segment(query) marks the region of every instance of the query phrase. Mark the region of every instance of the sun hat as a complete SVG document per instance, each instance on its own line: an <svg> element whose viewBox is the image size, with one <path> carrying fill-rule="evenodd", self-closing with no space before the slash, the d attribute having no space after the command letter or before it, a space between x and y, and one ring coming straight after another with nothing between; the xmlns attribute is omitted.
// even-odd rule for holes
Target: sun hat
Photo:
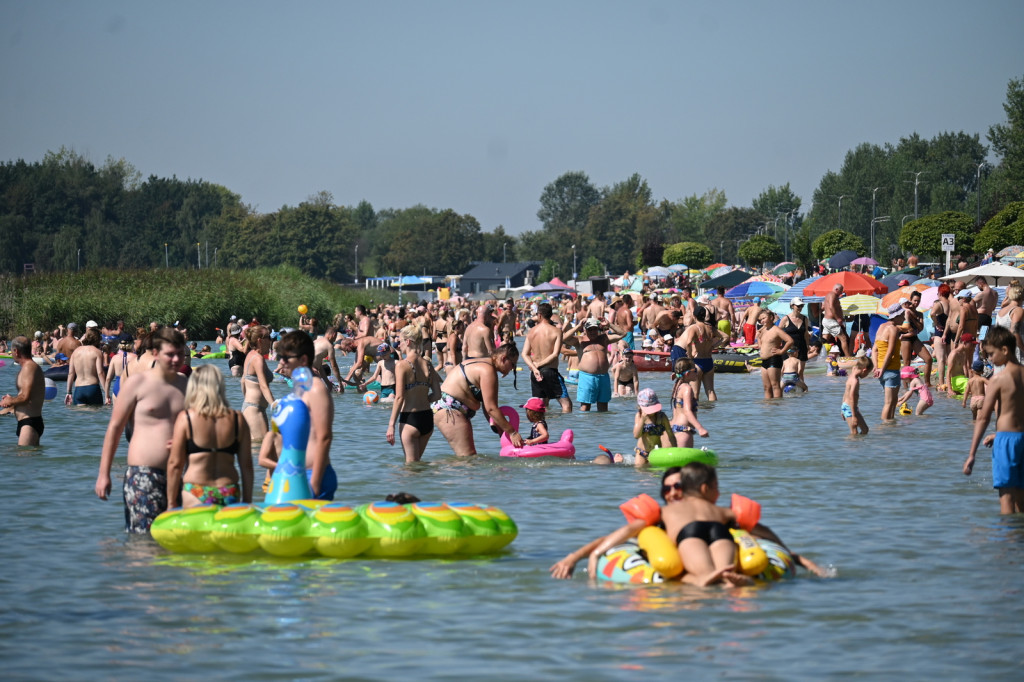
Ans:
<svg viewBox="0 0 1024 682"><path fill-rule="evenodd" d="M649 348L653 347L653 342L648 338L644 340L642 344L643 348Z"/></svg>
<svg viewBox="0 0 1024 682"><path fill-rule="evenodd" d="M652 414L662 410L662 406L654 390L649 388L645 388L640 391L637 396L637 403L641 410L646 414Z"/></svg>
<svg viewBox="0 0 1024 682"><path fill-rule="evenodd" d="M547 410L542 399L537 397L532 397L524 405L520 406L528 410L532 410L538 412L543 412Z"/></svg>
<svg viewBox="0 0 1024 682"><path fill-rule="evenodd" d="M666 334L662 337L664 341L673 341L674 337L670 334Z"/></svg>
<svg viewBox="0 0 1024 682"><path fill-rule="evenodd" d="M905 314L903 307L901 302L897 302L892 304L888 307L888 319L893 319L901 315Z"/></svg>
<svg viewBox="0 0 1024 682"><path fill-rule="evenodd" d="M918 375L919 371L916 367L910 366L904 366L900 371L901 378L906 379L911 378Z"/></svg>

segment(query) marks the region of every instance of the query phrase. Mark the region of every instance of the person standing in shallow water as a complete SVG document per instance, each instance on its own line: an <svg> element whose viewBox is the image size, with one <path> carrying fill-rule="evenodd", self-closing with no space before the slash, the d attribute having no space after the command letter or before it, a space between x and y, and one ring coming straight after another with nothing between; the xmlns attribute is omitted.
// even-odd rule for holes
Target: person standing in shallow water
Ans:
<svg viewBox="0 0 1024 682"><path fill-rule="evenodd" d="M19 446L39 445L44 426L41 414L45 392L45 384L42 370L32 357L31 344L26 336L16 336L10 346L13 360L20 368L16 380L17 396L5 395L0 401L0 406L4 411L13 410L17 419L16 434Z"/></svg>

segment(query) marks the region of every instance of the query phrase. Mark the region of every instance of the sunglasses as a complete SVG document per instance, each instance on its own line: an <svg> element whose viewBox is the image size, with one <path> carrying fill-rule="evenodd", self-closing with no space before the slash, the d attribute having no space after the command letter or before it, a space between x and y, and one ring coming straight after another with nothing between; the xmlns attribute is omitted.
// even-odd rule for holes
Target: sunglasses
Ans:
<svg viewBox="0 0 1024 682"><path fill-rule="evenodd" d="M296 359L301 356L295 355L276 354L276 361L286 361Z"/></svg>
<svg viewBox="0 0 1024 682"><path fill-rule="evenodd" d="M661 494L663 498L670 492L674 489L680 491L684 490L681 482L676 482L668 485L663 485L661 489Z"/></svg>

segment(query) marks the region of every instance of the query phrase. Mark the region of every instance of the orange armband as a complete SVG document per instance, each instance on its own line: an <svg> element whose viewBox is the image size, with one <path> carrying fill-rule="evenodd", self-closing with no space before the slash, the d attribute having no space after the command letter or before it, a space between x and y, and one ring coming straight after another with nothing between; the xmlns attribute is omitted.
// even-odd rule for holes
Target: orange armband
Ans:
<svg viewBox="0 0 1024 682"><path fill-rule="evenodd" d="M619 507L628 522L632 522L636 520L642 520L648 525L654 525L658 523L660 519L660 505L653 498L646 494L641 494L623 503Z"/></svg>
<svg viewBox="0 0 1024 682"><path fill-rule="evenodd" d="M737 494L732 494L731 508L736 518L736 522L739 527L748 531L752 531L759 521L761 510L761 505L753 500Z"/></svg>

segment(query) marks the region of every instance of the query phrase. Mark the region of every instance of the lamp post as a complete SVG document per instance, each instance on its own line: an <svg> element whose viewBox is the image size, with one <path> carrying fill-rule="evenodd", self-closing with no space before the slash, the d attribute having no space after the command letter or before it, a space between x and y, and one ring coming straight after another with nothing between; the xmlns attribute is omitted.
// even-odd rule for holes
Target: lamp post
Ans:
<svg viewBox="0 0 1024 682"><path fill-rule="evenodd" d="M981 200L981 196L980 177L982 168L988 164L984 161L977 165L977 181L976 185L977 201L977 226L981 226L981 208L980 204Z"/></svg>
<svg viewBox="0 0 1024 682"><path fill-rule="evenodd" d="M574 243L571 247L573 252L573 280L575 281L577 277L577 271L576 250L576 246Z"/></svg>
<svg viewBox="0 0 1024 682"><path fill-rule="evenodd" d="M354 278L355 284L358 284L358 244L356 242L354 252L354 264L355 276Z"/></svg>
<svg viewBox="0 0 1024 682"><path fill-rule="evenodd" d="M916 217L912 214L908 214L908 215L903 216L901 223L901 231L904 226L907 219L912 217Z"/></svg>
<svg viewBox="0 0 1024 682"><path fill-rule="evenodd" d="M168 244L168 243L164 243L165 249L165 268L169 268Z"/></svg>
<svg viewBox="0 0 1024 682"><path fill-rule="evenodd" d="M503 263L507 263L507 254L506 252L507 242L503 242Z"/></svg>
<svg viewBox="0 0 1024 682"><path fill-rule="evenodd" d="M870 249L870 256L874 261L875 257L875 225L879 223L890 221L890 216L880 216L872 219L870 226L870 238L871 242Z"/></svg>
<svg viewBox="0 0 1024 682"><path fill-rule="evenodd" d="M81 260L80 256L81 252L81 249L77 249L77 269L80 270L81 268Z"/></svg>
<svg viewBox="0 0 1024 682"><path fill-rule="evenodd" d="M197 269L201 269L201 253L200 246L201 248L201 243L197 243Z"/></svg>
<svg viewBox="0 0 1024 682"><path fill-rule="evenodd" d="M843 195L834 195L832 196L838 199L838 229L842 230L841 229L842 199L851 197L854 195L841 194Z"/></svg>
<svg viewBox="0 0 1024 682"><path fill-rule="evenodd" d="M917 219L919 215L918 204L918 194L919 176L928 171L919 171L917 172L909 171L904 172L915 175L915 178L913 182L914 186L914 218ZM909 183L910 181L904 181Z"/></svg>

